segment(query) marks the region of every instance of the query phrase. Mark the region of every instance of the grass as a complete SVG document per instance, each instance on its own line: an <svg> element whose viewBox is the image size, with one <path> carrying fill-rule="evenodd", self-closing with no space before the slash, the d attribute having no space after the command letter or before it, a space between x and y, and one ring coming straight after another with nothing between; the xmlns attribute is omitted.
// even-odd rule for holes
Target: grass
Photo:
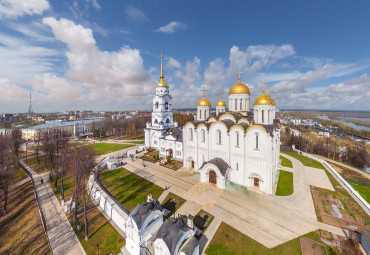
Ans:
<svg viewBox="0 0 370 255"><path fill-rule="evenodd" d="M95 243L99 244L99 254L119 254L120 250L125 244L125 240L120 235L117 231L108 221L100 211L96 207L88 212L87 215L89 227L89 241L85 241L83 213L79 218L79 221L81 225L81 229L77 230L70 215L69 219L72 226L78 238L86 253L87 254L98 254L97 249Z"/></svg>
<svg viewBox="0 0 370 255"><path fill-rule="evenodd" d="M358 191L361 196L370 204L370 187L366 186L363 186L352 183L350 183L353 188L357 191Z"/></svg>
<svg viewBox="0 0 370 255"><path fill-rule="evenodd" d="M63 184L64 188L64 195L65 201L69 200L72 197L74 185L74 180L73 176L69 175L65 176L64 179ZM57 181L58 186L57 189L54 189L54 181L51 182L53 183L50 183L51 188L52 186L53 191L59 202L61 201L60 195L61 181L60 174Z"/></svg>
<svg viewBox="0 0 370 255"><path fill-rule="evenodd" d="M8 205L7 207L8 211L5 216L1 215L0 220L0 231L1 235L0 242L0 254L50 254L50 251L41 221L31 182L28 182L14 190L9 195ZM0 203L0 208L3 208L3 199Z"/></svg>
<svg viewBox="0 0 370 255"><path fill-rule="evenodd" d="M152 194L153 198L158 199L164 190L164 189L141 177L123 168L119 168L111 171L106 170L102 171L100 175L100 179L102 184L112 195L118 202L124 206L127 210L132 211L137 204L141 203L146 201L148 194Z"/></svg>
<svg viewBox="0 0 370 255"><path fill-rule="evenodd" d="M278 196L288 196L292 194L294 190L293 183L293 173L288 171L280 170L279 178L277 187L276 194Z"/></svg>
<svg viewBox="0 0 370 255"><path fill-rule="evenodd" d="M12 181L11 182L12 184L16 184L17 182L21 181L26 178L27 178L27 176L23 170L19 167L18 166Z"/></svg>
<svg viewBox="0 0 370 255"><path fill-rule="evenodd" d="M96 151L97 155L101 155L116 151L131 147L134 145L128 144L121 144L103 143L94 143L94 144L87 145L91 147Z"/></svg>
<svg viewBox="0 0 370 255"><path fill-rule="evenodd" d="M303 163L303 165L310 167L318 168L321 169L325 170L325 167L319 162L303 155L297 153L289 152L284 151L283 153L284 153L295 158Z"/></svg>
<svg viewBox="0 0 370 255"><path fill-rule="evenodd" d="M302 253L300 243L300 237L294 239L290 241L270 249L264 246L253 239L243 234L237 230L227 224L223 222L220 226L208 247L205 254L212 255L236 255L247 254L262 255L292 254L301 255ZM320 237L317 232L311 232L303 236L313 240L321 243Z"/></svg>
<svg viewBox="0 0 370 255"><path fill-rule="evenodd" d="M129 142L126 143L139 144L145 144L145 141L131 141Z"/></svg>
<svg viewBox="0 0 370 255"><path fill-rule="evenodd" d="M282 156L280 156L281 160L282 160L281 165L285 167L288 167L293 168L292 162L288 159Z"/></svg>
<svg viewBox="0 0 370 255"><path fill-rule="evenodd" d="M46 156L43 155L39 156L40 164L39 166L38 163L38 162L36 157L26 159L28 160L23 162L27 163L26 164L36 172L40 174L41 173L49 172L50 170L50 166L46 163L45 165L45 157Z"/></svg>

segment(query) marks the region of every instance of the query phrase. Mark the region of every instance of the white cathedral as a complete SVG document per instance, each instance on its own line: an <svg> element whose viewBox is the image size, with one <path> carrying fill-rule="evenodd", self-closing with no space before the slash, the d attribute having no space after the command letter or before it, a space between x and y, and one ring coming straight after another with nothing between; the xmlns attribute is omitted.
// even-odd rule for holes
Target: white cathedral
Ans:
<svg viewBox="0 0 370 255"><path fill-rule="evenodd" d="M203 98L198 102L196 120L187 123L181 128L173 119L172 104L168 86L164 81L162 55L161 57L161 73L160 80L156 87L156 94L153 100L152 122L147 122L145 130L145 146L158 149L160 156L169 156L183 162L186 169L192 169L200 174L200 181L213 183L223 190L230 182L247 187L254 187L268 194L273 194L273 188L280 156L280 127L278 119L275 120L276 104L270 97L266 95L263 86L262 95L257 98L253 105L253 113L250 109L250 89L240 81L240 72L238 82L229 89L229 104L228 111L226 111L226 104L221 98L216 104L216 114L211 116L211 103L207 100L203 90Z"/></svg>

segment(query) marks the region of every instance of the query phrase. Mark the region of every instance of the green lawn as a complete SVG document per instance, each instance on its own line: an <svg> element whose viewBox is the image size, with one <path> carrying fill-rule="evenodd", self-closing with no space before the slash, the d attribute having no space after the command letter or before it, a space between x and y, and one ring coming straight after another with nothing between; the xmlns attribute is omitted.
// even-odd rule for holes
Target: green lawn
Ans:
<svg viewBox="0 0 370 255"><path fill-rule="evenodd" d="M121 144L103 143L93 143L95 144L87 145L94 149L98 155L106 154L112 152L120 150L134 146L130 144Z"/></svg>
<svg viewBox="0 0 370 255"><path fill-rule="evenodd" d="M292 254L300 255L302 254L300 244L300 239L299 237L292 240L276 247L271 249L267 248L253 239L241 233L237 230L227 224L223 222L218 229L216 233L208 247L206 251L206 255L239 255L243 254L264 255L276 255L285 254L294 255ZM319 234L315 232L311 232L303 236L318 242L322 243L320 239Z"/></svg>
<svg viewBox="0 0 370 255"><path fill-rule="evenodd" d="M100 175L100 179L102 184L112 195L115 199L124 206L127 210L132 211L137 204L141 203L146 201L148 194L152 194L153 198L158 199L164 190L160 187L129 171L123 168L119 168L111 171L106 170L102 171Z"/></svg>
<svg viewBox="0 0 370 255"><path fill-rule="evenodd" d="M145 141L131 141L127 143L140 144L145 144Z"/></svg>
<svg viewBox="0 0 370 255"><path fill-rule="evenodd" d="M26 161L25 159L24 161L26 164L36 172L40 174L40 173L44 173L50 171L50 166L46 163L45 165L45 156L41 155L40 157L39 155L40 165L38 165L38 162L36 157L26 159L28 160Z"/></svg>
<svg viewBox="0 0 370 255"><path fill-rule="evenodd" d="M100 211L96 208L88 211L87 215L89 226L89 239L87 242L85 239L83 214L79 217L79 221L81 225L81 229L77 230L74 224L72 217L70 215L69 219L74 230L86 253L87 254L98 254L98 250L94 243L99 244L99 254L119 254L120 250L125 244L125 240L108 221Z"/></svg>
<svg viewBox="0 0 370 255"><path fill-rule="evenodd" d="M282 166L287 167L293 168L292 162L288 159L282 156L280 156L281 160L282 160L281 163Z"/></svg>
<svg viewBox="0 0 370 255"><path fill-rule="evenodd" d="M352 183L349 184L355 189L355 190L359 192L362 197L370 204L370 187L368 186L363 186Z"/></svg>
<svg viewBox="0 0 370 255"><path fill-rule="evenodd" d="M297 153L283 151L283 153L284 153L297 159L302 162L305 166L317 168L325 170L325 167L319 162L303 155L301 155Z"/></svg>
<svg viewBox="0 0 370 255"><path fill-rule="evenodd" d="M74 178L70 175L68 175L64 177L63 187L64 185L64 196L66 202L68 200L72 197L74 185ZM60 202L60 197L61 179L59 175L57 183L58 185L57 189L54 189L54 181L51 181L53 182L49 185L52 187L53 191L59 202Z"/></svg>
<svg viewBox="0 0 370 255"><path fill-rule="evenodd" d="M288 196L292 194L294 190L293 183L293 173L288 171L280 170L279 178L277 187L276 194L278 196Z"/></svg>

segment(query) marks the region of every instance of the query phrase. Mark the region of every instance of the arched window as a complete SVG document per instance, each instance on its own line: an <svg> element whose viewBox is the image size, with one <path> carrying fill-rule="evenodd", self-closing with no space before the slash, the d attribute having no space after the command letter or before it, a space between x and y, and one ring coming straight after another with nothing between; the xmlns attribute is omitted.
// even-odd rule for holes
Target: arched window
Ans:
<svg viewBox="0 0 370 255"><path fill-rule="evenodd" d="M205 131L206 130L202 129L202 142L205 142Z"/></svg>
<svg viewBox="0 0 370 255"><path fill-rule="evenodd" d="M154 122L156 124L158 124L158 122L156 118Z"/></svg>
<svg viewBox="0 0 370 255"><path fill-rule="evenodd" d="M156 109L160 108L159 107L159 103L157 102L156 102Z"/></svg>
<svg viewBox="0 0 370 255"><path fill-rule="evenodd" d="M168 118L166 121L167 124L171 122L170 121Z"/></svg>
<svg viewBox="0 0 370 255"><path fill-rule="evenodd" d="M262 110L262 123L264 123L264 110Z"/></svg>
<svg viewBox="0 0 370 255"><path fill-rule="evenodd" d="M236 170L238 170L238 163L236 163Z"/></svg>
<svg viewBox="0 0 370 255"><path fill-rule="evenodd" d="M218 144L221 144L222 140L221 137L222 139L221 135L221 131L219 129L217 132L218 140Z"/></svg>
<svg viewBox="0 0 370 255"><path fill-rule="evenodd" d="M239 132L237 132L236 135L236 147L239 147Z"/></svg>
<svg viewBox="0 0 370 255"><path fill-rule="evenodd" d="M255 148L258 149L258 134L256 134L256 144Z"/></svg>
<svg viewBox="0 0 370 255"><path fill-rule="evenodd" d="M199 110L199 119L202 119L202 110Z"/></svg>
<svg viewBox="0 0 370 255"><path fill-rule="evenodd" d="M191 127L189 130L189 140L192 141L193 139L193 130Z"/></svg>
<svg viewBox="0 0 370 255"><path fill-rule="evenodd" d="M240 110L242 110L242 99L240 99Z"/></svg>
<svg viewBox="0 0 370 255"><path fill-rule="evenodd" d="M168 110L168 102L165 102L165 109Z"/></svg>
<svg viewBox="0 0 370 255"><path fill-rule="evenodd" d="M235 109L237 112L237 99L234 100L235 104L233 105L235 105Z"/></svg>

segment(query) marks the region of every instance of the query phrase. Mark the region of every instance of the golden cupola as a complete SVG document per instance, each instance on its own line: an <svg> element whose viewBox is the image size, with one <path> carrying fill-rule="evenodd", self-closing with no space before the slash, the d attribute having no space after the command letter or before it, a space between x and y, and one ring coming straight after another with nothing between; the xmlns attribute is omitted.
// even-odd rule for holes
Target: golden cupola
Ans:
<svg viewBox="0 0 370 255"><path fill-rule="evenodd" d="M255 101L254 105L276 105L275 103L269 96L265 95L264 91L263 89L262 95L258 97Z"/></svg>
<svg viewBox="0 0 370 255"><path fill-rule="evenodd" d="M203 98L198 102L197 106L211 106L211 104L209 100L205 98L205 91L207 90L203 89L202 92L203 90Z"/></svg>
<svg viewBox="0 0 370 255"><path fill-rule="evenodd" d="M163 59L162 61L163 57L161 52L161 73L160 80L157 84L156 87L168 87L166 83L164 82L163 67Z"/></svg>
<svg viewBox="0 0 370 255"><path fill-rule="evenodd" d="M223 101L222 96L221 94L221 97L219 101L217 102L216 106L225 106L226 108L226 103Z"/></svg>
<svg viewBox="0 0 370 255"><path fill-rule="evenodd" d="M230 89L229 91L229 95L232 94L250 94L250 91L247 85L240 81L240 73L241 73L239 70L239 78L238 82L233 85Z"/></svg>

